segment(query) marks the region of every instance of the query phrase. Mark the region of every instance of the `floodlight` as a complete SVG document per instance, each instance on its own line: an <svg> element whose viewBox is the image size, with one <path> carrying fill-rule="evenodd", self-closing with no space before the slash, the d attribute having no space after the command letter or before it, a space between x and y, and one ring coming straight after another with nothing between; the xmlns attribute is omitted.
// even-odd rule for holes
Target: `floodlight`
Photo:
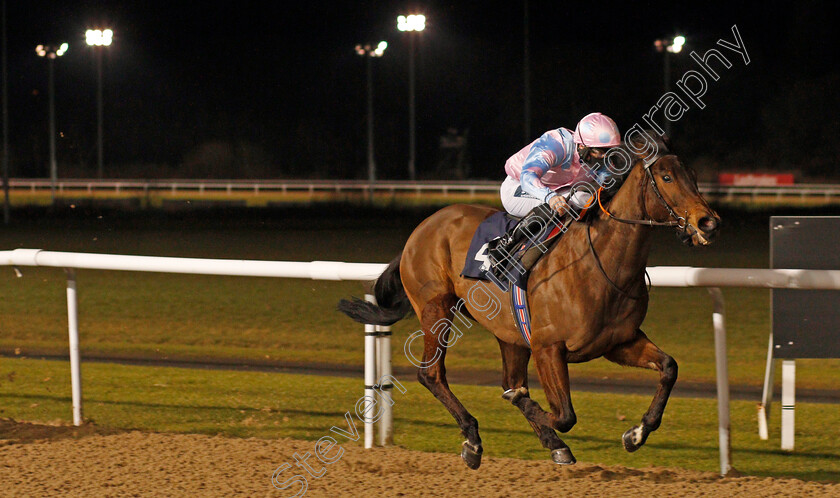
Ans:
<svg viewBox="0 0 840 498"><path fill-rule="evenodd" d="M398 29L401 31L421 31L425 29L425 15L412 15L404 16L400 15L402 16L398 16Z"/></svg>
<svg viewBox="0 0 840 498"><path fill-rule="evenodd" d="M377 46L373 53L374 56L381 57L384 53L384 52L387 47L387 42L383 41L381 41Z"/></svg>
<svg viewBox="0 0 840 498"><path fill-rule="evenodd" d="M97 29L98 30L86 30L86 44L93 46L93 45L100 46L107 46L111 45L113 38L113 31L110 29L101 30Z"/></svg>

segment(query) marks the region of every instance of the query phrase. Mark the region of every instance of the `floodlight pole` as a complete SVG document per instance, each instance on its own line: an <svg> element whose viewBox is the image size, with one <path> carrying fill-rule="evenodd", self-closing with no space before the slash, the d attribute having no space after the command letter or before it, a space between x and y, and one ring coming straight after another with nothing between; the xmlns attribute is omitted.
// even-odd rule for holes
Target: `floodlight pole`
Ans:
<svg viewBox="0 0 840 498"><path fill-rule="evenodd" d="M367 107L367 148L368 178L369 184L368 193L370 200L372 200L374 183L376 179L376 170L374 154L374 123L373 100L373 72L372 59L375 57L381 57L387 47L387 42L381 41L378 45L374 46L370 45L356 45L355 50L358 55L366 58Z"/></svg>
<svg viewBox="0 0 840 498"><path fill-rule="evenodd" d="M87 30L86 35L86 43L93 48L96 54L97 74L97 173L100 180L103 178L104 162L103 155L103 90L102 75L103 71L102 64L102 52L104 48L112 43L113 35L113 31L110 29L101 30L98 29L94 30Z"/></svg>
<svg viewBox="0 0 840 498"><path fill-rule="evenodd" d="M6 46L7 42L6 29L6 1L3 0L2 9L2 132L3 136L2 164L3 181L4 203L3 207L4 219L4 224L10 224L9 174L8 133L9 135L8 124L7 60L7 53Z"/></svg>
<svg viewBox="0 0 840 498"><path fill-rule="evenodd" d="M373 111L373 88L372 65L372 57L368 55L366 59L367 100L367 131L368 139L367 148L368 170L368 180L370 183L370 193L371 199L373 194L372 190L376 177L376 169L374 155L374 127L373 120L374 116Z"/></svg>
<svg viewBox="0 0 840 498"><path fill-rule="evenodd" d="M103 97L102 68L102 58L103 46L95 46L94 49L96 53L97 65L97 171L98 179L102 180L104 171L103 162Z"/></svg>
<svg viewBox="0 0 840 498"><path fill-rule="evenodd" d="M425 15L398 16L398 29L401 31L406 31L409 38L409 161L408 165L409 173L409 179L413 181L416 179L416 163L415 165L416 154L415 121L416 123L415 104L415 39L417 32L425 30Z"/></svg>
<svg viewBox="0 0 840 498"><path fill-rule="evenodd" d="M672 38L666 39L659 39L655 40L654 45L657 51L663 53L664 79L664 87L666 94L670 91L671 69L671 54L673 54L681 52L686 41L685 37L681 35L677 35ZM664 124L665 134L670 137L671 131L671 121L666 117Z"/></svg>
<svg viewBox="0 0 840 498"><path fill-rule="evenodd" d="M55 204L56 194L57 172L56 147L55 138L56 131L55 128L54 81L54 58L48 56L48 72L49 76L48 89L49 113L49 140L50 162L51 196L52 204Z"/></svg>
<svg viewBox="0 0 840 498"><path fill-rule="evenodd" d="M409 162L408 166L409 170L409 179L413 182L416 178L416 124L415 101L415 32L409 32L409 50L410 54L409 61L409 120L410 145L409 143L410 153Z"/></svg>
<svg viewBox="0 0 840 498"><path fill-rule="evenodd" d="M68 44L65 43L60 45L37 45L36 52L38 56L47 58L48 67L48 89L49 139L49 151L50 157L49 161L51 196L52 205L56 199L57 169L56 150L55 135L56 137L55 120L54 62L57 57L61 56L68 50Z"/></svg>

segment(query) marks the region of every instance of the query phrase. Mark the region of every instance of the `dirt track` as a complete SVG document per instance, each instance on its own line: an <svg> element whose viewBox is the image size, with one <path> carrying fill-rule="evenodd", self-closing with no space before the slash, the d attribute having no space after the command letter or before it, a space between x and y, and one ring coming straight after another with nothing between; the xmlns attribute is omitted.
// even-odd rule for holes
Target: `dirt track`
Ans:
<svg viewBox="0 0 840 498"><path fill-rule="evenodd" d="M314 442L286 439L268 440L138 432L120 432L89 426L79 428L29 424L0 419L0 496L291 496L301 488L295 484L282 492L271 485L272 472L285 463L294 463L294 454L312 453L309 462L315 471L326 470L319 480L308 476L308 496L359 496L366 492L384 496L469 496L498 497L547 495L552 492L570 496L840 496L840 484L823 484L796 480L747 477L721 479L716 474L666 468L633 469L582 463L564 469L546 461L525 461L487 457L478 471L469 471L455 454L433 454L395 448L367 450L344 443L341 459L326 467L314 458ZM281 474L280 482L305 472L288 470ZM335 447L327 455L338 455Z"/></svg>

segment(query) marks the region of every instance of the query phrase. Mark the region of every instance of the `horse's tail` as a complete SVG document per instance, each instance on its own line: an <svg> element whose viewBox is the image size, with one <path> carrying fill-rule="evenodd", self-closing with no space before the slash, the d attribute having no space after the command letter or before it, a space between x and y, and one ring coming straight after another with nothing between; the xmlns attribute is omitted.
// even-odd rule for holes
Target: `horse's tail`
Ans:
<svg viewBox="0 0 840 498"><path fill-rule="evenodd" d="M377 305L365 301L354 296L351 300L343 299L339 301L337 309L356 321L361 323L379 325L391 325L404 317L413 310L401 280L399 267L400 267L401 253L392 261L376 281L374 285L374 293Z"/></svg>

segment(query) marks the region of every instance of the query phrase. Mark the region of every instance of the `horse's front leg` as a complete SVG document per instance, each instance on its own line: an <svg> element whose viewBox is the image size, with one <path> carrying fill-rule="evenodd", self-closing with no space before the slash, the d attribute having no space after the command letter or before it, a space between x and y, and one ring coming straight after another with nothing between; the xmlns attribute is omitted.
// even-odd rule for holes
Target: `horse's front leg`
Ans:
<svg viewBox="0 0 840 498"><path fill-rule="evenodd" d="M545 420L545 413L537 402L531 399L528 389L528 364L531 354L530 350L526 347L510 344L499 340L503 365L503 380L502 385L505 390L501 397L509 401L521 411L539 438L542 445L551 451L552 460L558 464L565 465L572 464L576 462L567 444L560 439L551 427L539 423L535 418L534 413L541 414Z"/></svg>
<svg viewBox="0 0 840 498"><path fill-rule="evenodd" d="M614 348L603 356L609 360L621 365L638 367L658 370L660 374L660 382L655 395L649 408L642 418L641 426L635 426L624 433L623 442L625 449L629 452L635 451L644 444L649 434L660 426L663 413L673 387L677 378L678 368L676 361L651 342L641 330L637 329L635 338Z"/></svg>
<svg viewBox="0 0 840 498"><path fill-rule="evenodd" d="M526 416L540 424L550 427L563 433L568 432L576 423L576 418L570 396L569 377L565 343L561 342L545 346L534 344L532 351L538 375L552 413L544 412L536 402L531 401L530 409ZM574 464L575 460L569 448L565 447L555 451L560 453L551 452L555 463Z"/></svg>

